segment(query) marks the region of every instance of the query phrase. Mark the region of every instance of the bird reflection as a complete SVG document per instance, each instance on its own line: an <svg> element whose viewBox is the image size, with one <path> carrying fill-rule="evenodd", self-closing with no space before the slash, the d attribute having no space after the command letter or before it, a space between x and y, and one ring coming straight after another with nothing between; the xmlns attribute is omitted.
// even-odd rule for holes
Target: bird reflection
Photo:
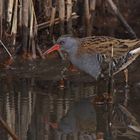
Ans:
<svg viewBox="0 0 140 140"><path fill-rule="evenodd" d="M65 132L63 133L67 133L80 132L78 131L83 132L94 133L96 130L96 112L94 107L93 104L91 104L90 100L83 100L79 102L76 102L74 105L60 121L59 124L59 130Z"/></svg>
<svg viewBox="0 0 140 140"><path fill-rule="evenodd" d="M71 135L75 136L76 135L78 136L80 140L85 139L83 140L89 139L89 138L93 140L96 139L95 132L96 134L96 123L97 125L96 117L96 113L94 105L92 103L92 99L84 99L78 102L75 102L73 105L67 112L60 120L56 126L56 123L50 123L50 125L53 129L57 130L57 139L59 134L60 136L61 134L61 138L65 136L63 135Z"/></svg>

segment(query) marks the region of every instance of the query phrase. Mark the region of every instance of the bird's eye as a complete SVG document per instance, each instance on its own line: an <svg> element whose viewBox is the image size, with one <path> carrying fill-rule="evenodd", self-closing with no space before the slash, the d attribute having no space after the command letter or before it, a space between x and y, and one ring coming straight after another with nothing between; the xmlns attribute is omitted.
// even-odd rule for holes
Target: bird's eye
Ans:
<svg viewBox="0 0 140 140"><path fill-rule="evenodd" d="M64 41L60 41L60 45L63 45L65 42Z"/></svg>

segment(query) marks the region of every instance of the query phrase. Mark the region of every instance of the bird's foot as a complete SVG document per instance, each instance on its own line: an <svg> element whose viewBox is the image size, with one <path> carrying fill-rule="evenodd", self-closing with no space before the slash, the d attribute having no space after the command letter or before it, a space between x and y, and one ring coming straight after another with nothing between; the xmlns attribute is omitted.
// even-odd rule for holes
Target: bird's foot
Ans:
<svg viewBox="0 0 140 140"><path fill-rule="evenodd" d="M78 72L78 69L71 64L70 65L68 68L69 71L72 72Z"/></svg>
<svg viewBox="0 0 140 140"><path fill-rule="evenodd" d="M59 82L59 89L64 89L65 87L65 80L63 79L62 78Z"/></svg>
<svg viewBox="0 0 140 140"><path fill-rule="evenodd" d="M129 89L129 86L127 82L125 85L125 89Z"/></svg>
<svg viewBox="0 0 140 140"><path fill-rule="evenodd" d="M104 96L100 95L99 97L99 95L95 97L94 102L96 105L101 105L105 104L105 100Z"/></svg>
<svg viewBox="0 0 140 140"><path fill-rule="evenodd" d="M104 93L104 94L99 96L99 95L95 97L94 102L96 105L103 105L107 103L112 103L113 101L112 96L111 96L106 93Z"/></svg>
<svg viewBox="0 0 140 140"><path fill-rule="evenodd" d="M97 132L96 139L99 140L104 140L104 133L102 132Z"/></svg>
<svg viewBox="0 0 140 140"><path fill-rule="evenodd" d="M106 98L106 103L112 104L113 103L113 99L112 96L108 96L110 97Z"/></svg>
<svg viewBox="0 0 140 140"><path fill-rule="evenodd" d="M124 70L125 82L125 88L128 88L128 69L126 69Z"/></svg>
<svg viewBox="0 0 140 140"><path fill-rule="evenodd" d="M103 95L106 101L106 103L113 103L113 99L112 95L111 95L107 93L103 93L105 94Z"/></svg>

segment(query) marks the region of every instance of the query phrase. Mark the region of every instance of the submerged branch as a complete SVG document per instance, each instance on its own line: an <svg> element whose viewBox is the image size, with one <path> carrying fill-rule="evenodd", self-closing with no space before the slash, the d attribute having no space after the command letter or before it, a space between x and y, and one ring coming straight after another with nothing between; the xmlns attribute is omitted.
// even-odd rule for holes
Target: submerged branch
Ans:
<svg viewBox="0 0 140 140"><path fill-rule="evenodd" d="M0 123L1 125L6 131L13 139L14 140L19 140L16 134L14 134L14 133L11 129L1 117L0 115Z"/></svg>

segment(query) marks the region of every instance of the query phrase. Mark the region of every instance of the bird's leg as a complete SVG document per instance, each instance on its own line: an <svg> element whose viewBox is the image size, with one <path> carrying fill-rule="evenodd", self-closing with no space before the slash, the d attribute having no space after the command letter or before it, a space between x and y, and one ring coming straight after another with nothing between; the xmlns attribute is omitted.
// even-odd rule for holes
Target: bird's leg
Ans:
<svg viewBox="0 0 140 140"><path fill-rule="evenodd" d="M127 67L124 71L125 81L125 86L127 89L128 85L128 70Z"/></svg>
<svg viewBox="0 0 140 140"><path fill-rule="evenodd" d="M113 93L114 82L113 75L111 75L110 77L109 75L108 84L108 93L111 97L112 91Z"/></svg>
<svg viewBox="0 0 140 140"><path fill-rule="evenodd" d="M112 101L112 96L114 88L113 90L114 86L114 82L113 75L113 67L112 63L113 61L113 57L112 60L109 65L109 73L108 86L107 84L108 90L107 88L108 92L108 102L111 103Z"/></svg>
<svg viewBox="0 0 140 140"><path fill-rule="evenodd" d="M101 105L105 103L106 103L106 96L107 98L106 93L106 89L105 82L107 82L103 79L98 79L96 82L95 86L95 90L96 96L94 99L94 103L97 105Z"/></svg>
<svg viewBox="0 0 140 140"><path fill-rule="evenodd" d="M114 88L114 83L113 76L109 76L108 85L107 84L108 87L107 92L108 90L107 94L108 92L107 102L110 103L112 102L112 96Z"/></svg>
<svg viewBox="0 0 140 140"><path fill-rule="evenodd" d="M112 94L111 93L111 80L112 82L111 76L109 76L108 85L108 95Z"/></svg>
<svg viewBox="0 0 140 140"><path fill-rule="evenodd" d="M68 70L66 69L68 68L64 67L61 72L61 79L59 81L59 88L64 89L65 85L65 78L66 80L65 72Z"/></svg>
<svg viewBox="0 0 140 140"><path fill-rule="evenodd" d="M123 104L126 108L127 107L129 96L129 89L127 88L125 88L125 98Z"/></svg>
<svg viewBox="0 0 140 140"><path fill-rule="evenodd" d="M97 105L101 105L105 103L105 99L103 93L100 93L99 91L99 87L96 87L96 95L94 99L94 103ZM100 88L101 88L101 87L100 86Z"/></svg>

